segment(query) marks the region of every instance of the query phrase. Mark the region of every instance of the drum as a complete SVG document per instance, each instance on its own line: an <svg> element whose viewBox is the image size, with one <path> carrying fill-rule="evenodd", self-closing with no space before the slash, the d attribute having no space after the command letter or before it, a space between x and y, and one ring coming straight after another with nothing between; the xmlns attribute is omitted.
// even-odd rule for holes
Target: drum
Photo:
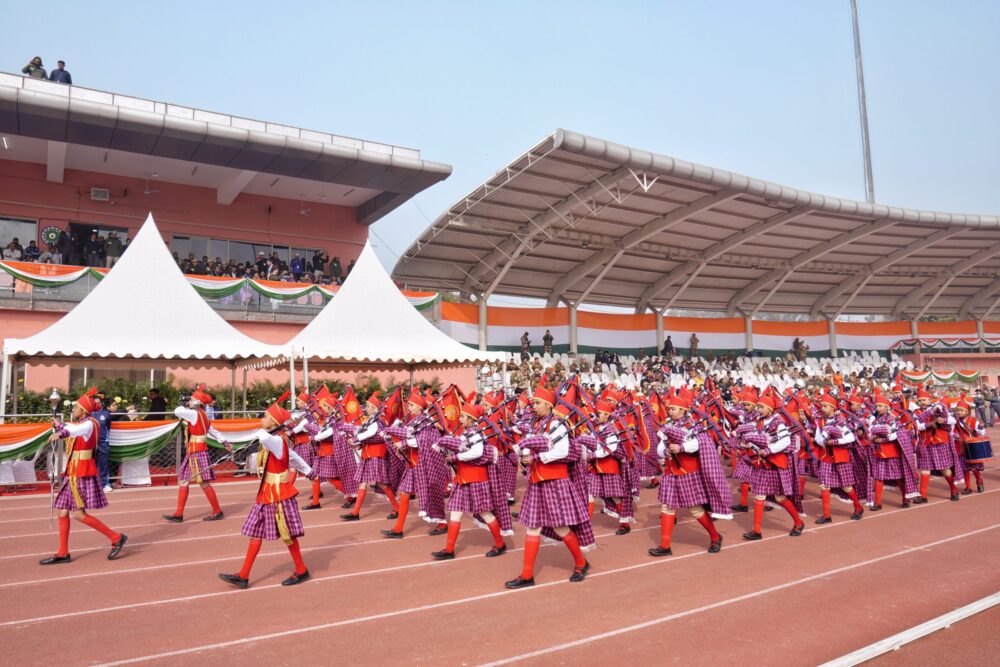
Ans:
<svg viewBox="0 0 1000 667"><path fill-rule="evenodd" d="M973 437L968 440L965 445L964 458L967 463L981 463L994 457L990 440L985 437Z"/></svg>

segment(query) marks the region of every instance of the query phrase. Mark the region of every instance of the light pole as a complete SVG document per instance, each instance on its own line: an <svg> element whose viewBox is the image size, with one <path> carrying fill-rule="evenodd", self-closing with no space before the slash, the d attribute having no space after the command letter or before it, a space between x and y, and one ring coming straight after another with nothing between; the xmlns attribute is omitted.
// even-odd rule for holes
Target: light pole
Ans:
<svg viewBox="0 0 1000 667"><path fill-rule="evenodd" d="M855 59L862 146L866 195L866 202L870 204L875 203L867 111L866 95L865 88L857 5L857 0L850 0L851 8Z"/></svg>

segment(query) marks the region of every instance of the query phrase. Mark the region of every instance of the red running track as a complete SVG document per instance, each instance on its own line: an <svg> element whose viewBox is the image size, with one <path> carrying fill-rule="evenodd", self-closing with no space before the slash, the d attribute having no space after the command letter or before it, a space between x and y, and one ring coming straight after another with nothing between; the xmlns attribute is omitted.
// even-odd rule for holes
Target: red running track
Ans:
<svg viewBox="0 0 1000 667"><path fill-rule="evenodd" d="M158 520L174 506L175 488L160 488L114 492L110 509L95 513L131 539L119 560L106 561L107 540L74 522L71 538L72 564L42 568L36 560L52 553L57 537L48 530L47 498L34 496L0 499L0 595L0 638L9 664L185 663L195 660L287 664L326 659L355 664L431 661L443 665L513 661L597 664L616 659L705 664L751 655L755 664L814 664L843 655L1000 590L1000 577L989 559L1000 550L1000 470L986 473L987 492L948 502L944 481L932 480L930 504L900 510L897 497L887 493L886 509L850 522L848 505L834 502L832 525L813 526L818 503L815 485L807 491L808 531L800 538L787 537L789 518L780 510L765 515L763 542L741 541L753 518L747 513L717 524L726 540L721 554L706 554L707 535L687 516L674 532L674 557L652 560L645 552L659 540L654 491L644 490L636 531L615 537L616 522L602 515L594 519L600 547L589 555L594 568L584 583L569 584L570 557L561 544L541 549L534 588L507 592L502 584L520 571L523 530L507 543L517 547L501 558L484 559L492 539L466 522L454 561L432 562L428 553L442 547L444 538L426 536L427 525L412 517L404 540L383 540L378 529L389 527L384 500L368 503L360 523L340 522L340 502L329 493L322 510L303 513L307 531L301 545L314 579L296 588L282 588L279 583L291 570L291 561L281 542L266 544L255 566L249 591L235 590L215 577L239 568L247 543L238 532L255 491L254 483L228 484L218 491L227 516L223 522L201 523L208 509L204 496L193 490L185 523L176 526ZM1000 651L1000 639L993 633L975 638L982 656ZM922 659L951 650L928 643Z"/></svg>

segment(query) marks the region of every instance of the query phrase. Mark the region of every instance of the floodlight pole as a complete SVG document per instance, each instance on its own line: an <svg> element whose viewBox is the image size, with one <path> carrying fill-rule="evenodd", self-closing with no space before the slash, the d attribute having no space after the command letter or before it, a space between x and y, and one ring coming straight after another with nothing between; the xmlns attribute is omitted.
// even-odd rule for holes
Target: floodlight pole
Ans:
<svg viewBox="0 0 1000 667"><path fill-rule="evenodd" d="M866 202L873 205L875 201L871 157L866 99L861 48L861 42L858 17L857 0L850 0L851 7L856 74L858 91L858 99L861 128L861 134L864 168L866 195Z"/></svg>

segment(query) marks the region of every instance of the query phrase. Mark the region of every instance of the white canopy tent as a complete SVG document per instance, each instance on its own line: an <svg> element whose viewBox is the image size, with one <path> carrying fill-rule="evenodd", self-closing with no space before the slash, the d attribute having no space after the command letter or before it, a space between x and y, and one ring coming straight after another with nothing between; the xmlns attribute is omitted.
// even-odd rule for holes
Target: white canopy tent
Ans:
<svg viewBox="0 0 1000 667"><path fill-rule="evenodd" d="M288 343L291 356L320 363L324 367L351 369L402 369L409 370L468 366L494 361L504 361L507 355L501 352L480 351L461 344L439 330L409 303L382 267L370 245L366 244L351 273L335 297L305 328Z"/></svg>
<svg viewBox="0 0 1000 667"><path fill-rule="evenodd" d="M82 359L124 360L139 359L159 360L165 364L171 360L197 361L199 366L235 366L236 361L281 356L283 348L258 341L236 330L218 314L197 294L184 277L163 241L150 214L127 250L115 266L79 304L52 325L29 338L5 340L3 346L3 379L0 383L0 406L5 405L11 362L34 357L73 362Z"/></svg>

